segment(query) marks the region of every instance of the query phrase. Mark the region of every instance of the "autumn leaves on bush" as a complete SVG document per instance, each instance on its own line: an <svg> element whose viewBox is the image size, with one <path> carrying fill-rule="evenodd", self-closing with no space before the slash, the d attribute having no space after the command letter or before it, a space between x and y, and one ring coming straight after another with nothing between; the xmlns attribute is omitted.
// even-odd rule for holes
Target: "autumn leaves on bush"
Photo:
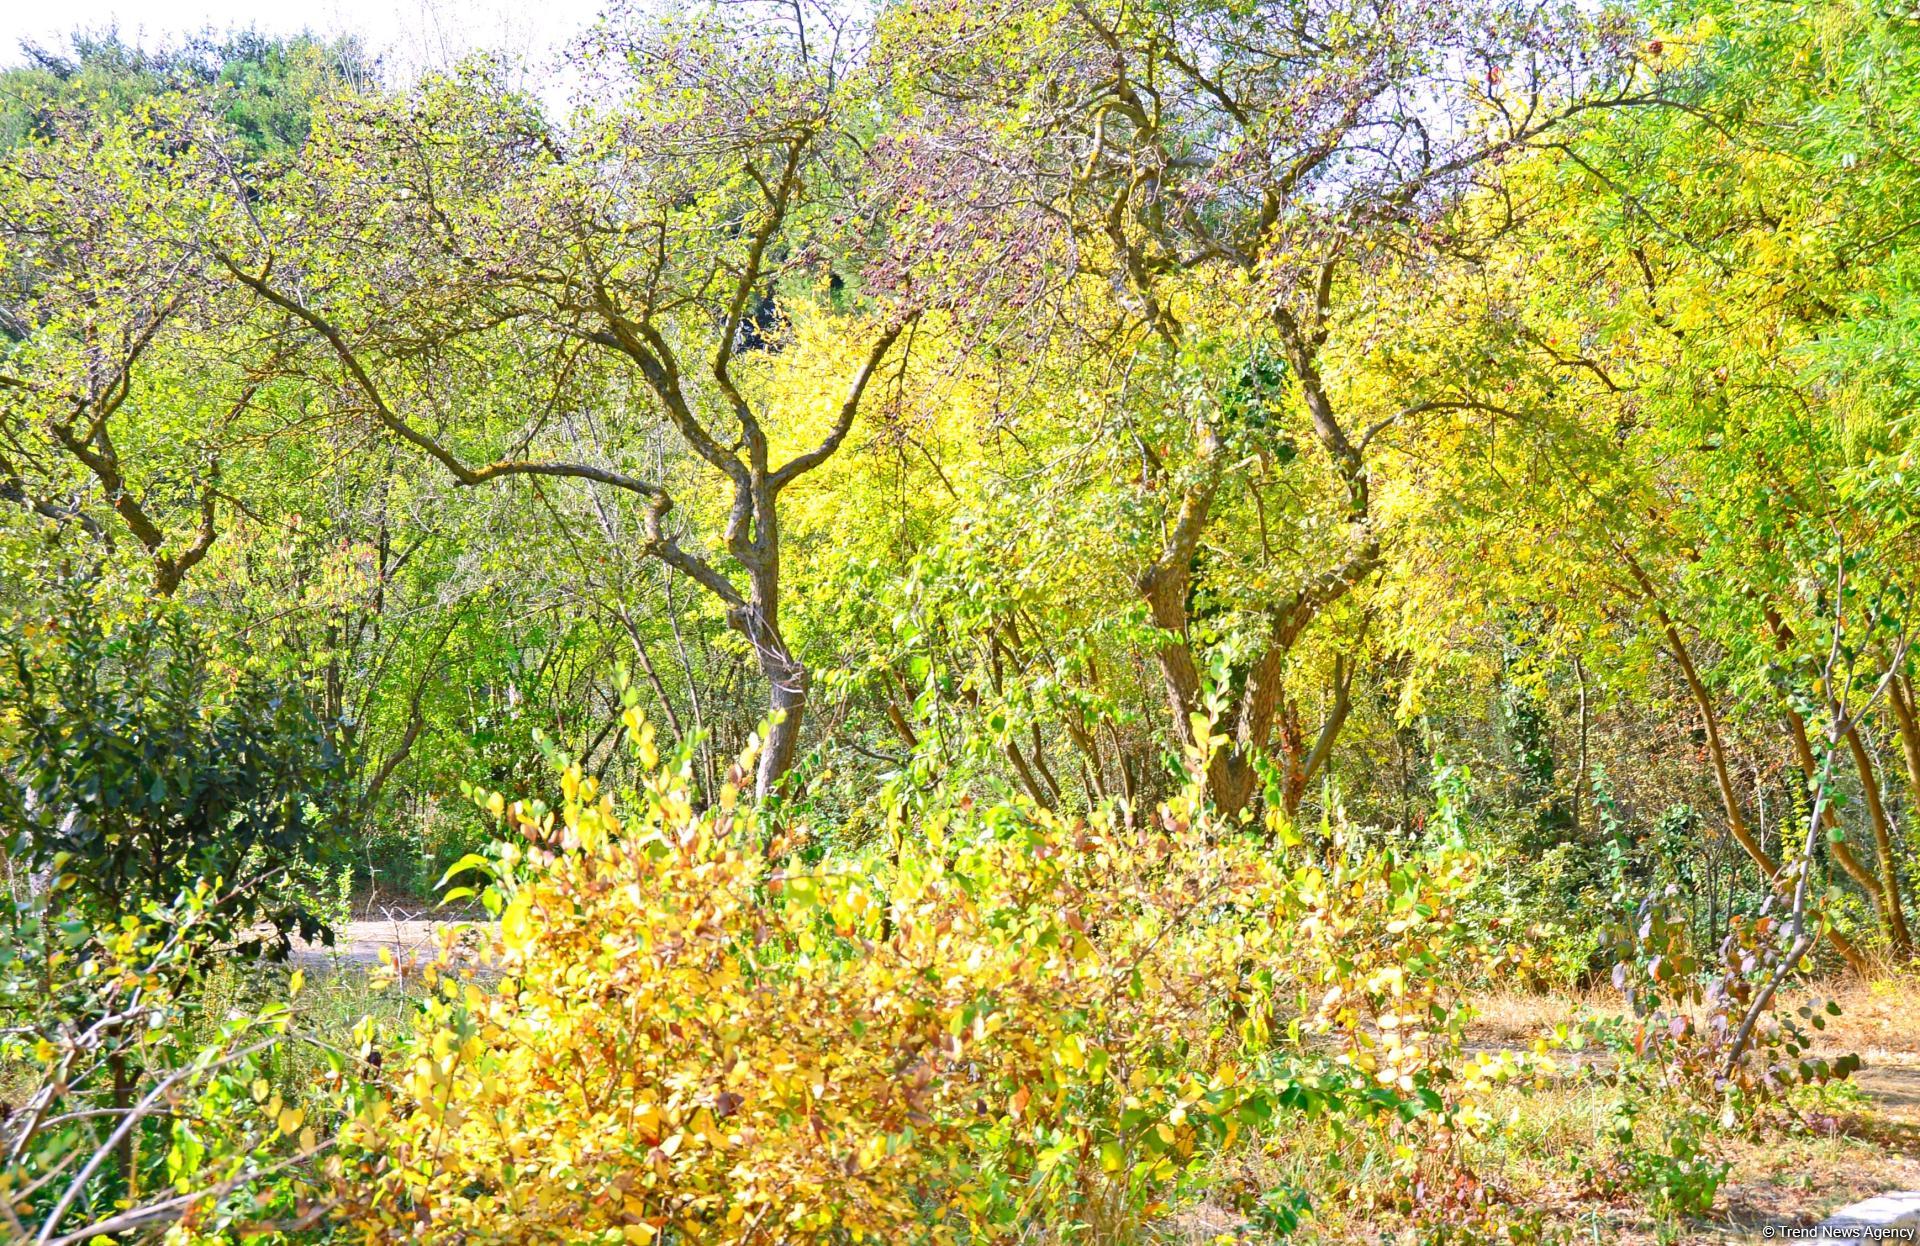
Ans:
<svg viewBox="0 0 1920 1246"><path fill-rule="evenodd" d="M990 1240L1034 1220L1152 1216L1201 1162L1256 1135L1281 1111L1394 1123L1410 1140L1445 1135L1453 1121L1458 1010L1446 995L1466 930L1450 905L1470 879L1466 858L1448 853L1401 863L1374 854L1330 875L1270 851L1267 829L1215 823L1190 794L1147 818L1062 819L1036 809L958 807L873 860L818 859L727 791L713 808L693 809L682 774L655 766L649 728L631 716L652 776L628 805L569 768L558 810L485 797L525 843L505 850L488 896L501 920L466 962L454 948L429 973L439 986L411 1036L397 1097L363 1114L345 1136L378 1179L345 1195L360 1226L399 1239L511 1241ZM1413 1145L1411 1166L1445 1152ZM1340 1033L1336 1042L1309 1042L1302 1030Z"/></svg>
<svg viewBox="0 0 1920 1246"><path fill-rule="evenodd" d="M1454 1240L1532 1240L1533 1214L1483 1168L1506 1137L1493 1093L1544 1085L1557 1072L1547 1052L1467 1052L1462 991L1527 967L1531 939L1508 943L1447 775L1417 850L1331 820L1305 833L1283 817L1223 819L1196 782L1220 738L1196 720L1181 790L1150 813L1119 804L1076 818L1019 800L989 806L942 792L862 850L821 849L801 821L741 798L747 755L710 806L691 799L688 753L661 759L650 727L630 708L624 717L644 779L616 796L563 758L557 807L474 792L503 832L497 849L456 865L496 920L450 928L434 957L381 971L392 1004L348 1026L323 1024L314 991L343 990L356 1016L371 1001L350 971L263 1001L257 976L212 973L197 931L215 888L184 908L152 911L101 943L82 924L42 925L43 941L0 958L12 981L52 980L89 1024L10 1035L0 1054L44 1073L29 1102L7 1208L53 1243L86 1243L108 1228L163 1224L177 1246L296 1229L373 1242L903 1243L1132 1242L1202 1208L1237 1241L1278 1240L1334 1198L1350 1216L1384 1215ZM1671 966L1691 955L1674 923L1653 922L1621 960L1636 1019L1593 1030L1615 1049L1616 1137L1591 1172L1593 1186L1644 1191L1677 1214L1705 1208L1728 1170L1703 1144L1717 1117L1752 1124L1787 1088L1847 1075L1857 1061L1795 1073L1805 1037L1766 1013L1763 1040L1743 1051L1688 1023ZM112 1093L135 1064L156 1070L156 1090L120 1111L167 1129L92 1135L77 1097ZM1721 984L1731 1001L1775 958L1752 954ZM86 1195L91 1172L132 1173L111 1203Z"/></svg>

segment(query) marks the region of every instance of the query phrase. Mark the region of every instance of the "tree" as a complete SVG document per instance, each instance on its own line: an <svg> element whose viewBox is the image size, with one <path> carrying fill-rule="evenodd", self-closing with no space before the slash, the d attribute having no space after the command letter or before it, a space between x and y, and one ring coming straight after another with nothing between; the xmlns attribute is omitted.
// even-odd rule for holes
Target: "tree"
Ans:
<svg viewBox="0 0 1920 1246"><path fill-rule="evenodd" d="M827 227L836 198L859 189L850 29L803 8L763 21L757 11L729 9L701 17L612 27L583 70L627 73L614 104L560 128L477 68L428 85L416 97L346 100L326 115L296 169L228 208L230 233L212 252L230 287L254 301L260 355L297 339L299 374L328 391L340 417L357 421L433 460L464 487L505 480L569 479L622 496L639 508L642 548L720 602L769 683L771 722L758 773L760 791L772 792L794 760L808 700L809 670L782 632L780 493L840 450L911 306L877 305L866 351L812 442L787 449L809 423L781 426L755 391L749 323L778 285L783 299L802 297L810 275L809 239ZM640 470L661 425L679 440L668 472L720 483L729 497L716 549L672 524L676 482Z"/></svg>
<svg viewBox="0 0 1920 1246"><path fill-rule="evenodd" d="M16 143L0 165L0 239L8 282L0 301L0 329L5 336L0 382L0 493L50 519L78 524L109 547L116 528L135 538L157 594L170 597L218 539L219 457L223 434L247 413L259 383L222 359L194 355L195 330L207 327L206 305L192 290L207 268L190 231L177 227L204 215L218 192L202 161L179 155L224 146L224 136L203 109L176 95L139 102L123 113L82 110L65 114L48 134ZM189 367L204 381L226 374L197 395L182 382ZM152 400L154 417L131 422L127 416ZM102 501L114 515L104 523L88 513Z"/></svg>
<svg viewBox="0 0 1920 1246"><path fill-rule="evenodd" d="M1194 604L1210 534L1248 484L1249 418L1294 403L1333 487L1287 588L1243 605L1258 627L1218 695L1228 742L1211 763L1210 793L1223 809L1242 808L1259 786L1258 760L1279 745L1281 802L1291 810L1329 754L1350 707L1348 661L1335 662L1330 706L1317 732L1304 728L1284 686L1289 663L1308 631L1380 568L1384 554L1367 457L1380 433L1416 415L1479 402L1461 378L1441 377L1427 394L1361 395L1326 370L1328 347L1372 282L1411 277L1445 231L1448 206L1481 166L1522 150L1583 109L1645 102L1615 69L1622 29L1557 25L1504 5L1432 7L1334 3L1050 6L1013 0L984 11L943 4L907 5L895 15L894 63L922 81L927 119L906 146L921 153L928 183L979 185L953 211L1002 217L996 228L1014 255L1050 259L1059 283L1111 291L1111 319L1082 327L1099 349L1143 352L1159 373L1160 420L1138 443L1139 479L1163 534L1136 575L1136 591L1160 633L1158 658L1175 727L1187 741L1207 711L1206 661ZM982 249L936 235L927 248L950 264Z"/></svg>
<svg viewBox="0 0 1920 1246"><path fill-rule="evenodd" d="M72 36L70 55L28 46L29 64L0 77L0 498L84 529L110 553L116 530L133 536L158 594L170 597L220 538L220 508L245 508L244 490L221 485L221 466L263 436L264 380L222 351L218 305L196 289L207 275L200 228L223 191L281 159L304 143L317 101L346 82L366 81L372 71L356 47L242 34L217 41L208 35L148 53L110 34ZM252 484L249 463L233 474Z"/></svg>
<svg viewBox="0 0 1920 1246"><path fill-rule="evenodd" d="M1480 211L1525 222L1513 248L1490 256L1458 293L1507 342L1509 407L1526 417L1495 420L1447 465L1460 493L1479 491L1521 508L1427 535L1456 553L1438 560L1489 595L1516 595L1552 576L1565 626L1594 647L1604 631L1631 634L1669 667L1689 708L1695 741L1726 831L1770 890L1785 885L1781 849L1765 844L1764 791L1742 779L1742 748L1782 755L1797 805L1819 771L1809 732L1836 605L1822 593L1840 549L1847 581L1906 594L1914 527L1909 492L1897 485L1907 438L1893 376L1853 371L1869 338L1876 359L1898 355L1897 295L1914 200L1910 169L1877 139L1886 115L1907 115L1915 101L1877 67L1913 56L1909 32L1844 2L1796 14L1709 9L1647 46L1656 89L1675 106L1629 117L1595 112L1564 129L1542 155L1507 165ZM1897 828L1862 715L1847 716L1839 741L1857 777L1872 854L1857 854L1831 806L1821 849L1878 911L1889 947L1901 955L1911 943L1902 911ZM1548 569L1519 556L1546 540L1555 552ZM1897 680L1880 705L1898 732ZM1835 947L1858 964L1852 944L1835 932ZM1458 328L1437 316L1434 333Z"/></svg>

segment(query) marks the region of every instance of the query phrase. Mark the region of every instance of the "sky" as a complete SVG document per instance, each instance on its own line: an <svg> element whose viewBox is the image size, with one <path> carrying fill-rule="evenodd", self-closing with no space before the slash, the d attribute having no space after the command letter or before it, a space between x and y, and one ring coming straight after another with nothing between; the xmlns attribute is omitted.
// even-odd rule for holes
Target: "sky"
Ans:
<svg viewBox="0 0 1920 1246"><path fill-rule="evenodd" d="M211 27L216 32L252 29L268 34L294 34L306 29L324 37L356 33L399 79L411 77L422 69L444 66L479 48L509 51L531 68L544 66L567 40L590 25L605 0L108 0L0 0L0 66L20 64L23 39L57 51L64 48L67 31L117 29L122 37L147 47L169 43Z"/></svg>

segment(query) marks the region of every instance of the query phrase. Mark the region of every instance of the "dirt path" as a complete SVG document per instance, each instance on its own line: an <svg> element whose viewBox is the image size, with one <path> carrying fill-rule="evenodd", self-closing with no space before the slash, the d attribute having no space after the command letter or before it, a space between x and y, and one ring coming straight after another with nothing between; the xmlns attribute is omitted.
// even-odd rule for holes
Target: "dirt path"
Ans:
<svg viewBox="0 0 1920 1246"><path fill-rule="evenodd" d="M1852 1080L1891 1117L1920 1128L1920 1067L1908 1064L1870 1064L1855 1074Z"/></svg>
<svg viewBox="0 0 1920 1246"><path fill-rule="evenodd" d="M295 964L329 966L336 964L372 965L379 963L382 951L391 952L396 960L430 957L437 945L437 931L463 922L414 918L409 919L374 919L350 921L336 929L333 947L297 941L293 955Z"/></svg>

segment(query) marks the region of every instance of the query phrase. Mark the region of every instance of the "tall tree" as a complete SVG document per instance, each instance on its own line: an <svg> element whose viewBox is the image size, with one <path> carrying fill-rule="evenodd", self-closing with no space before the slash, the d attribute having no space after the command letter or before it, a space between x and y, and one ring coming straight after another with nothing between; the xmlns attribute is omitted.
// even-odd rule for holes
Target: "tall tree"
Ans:
<svg viewBox="0 0 1920 1246"><path fill-rule="evenodd" d="M1916 107L1908 81L1881 67L1913 63L1912 32L1862 6L1843 1L1796 13L1709 6L1647 48L1657 88L1677 106L1627 117L1595 114L1564 130L1541 157L1512 162L1478 210L1526 222L1516 246L1489 257L1462 298L1502 330L1527 417L1495 420L1448 469L1504 499L1515 515L1478 515L1469 535L1455 532L1453 566L1498 594L1544 574L1515 556L1518 543L1550 539L1565 612L1593 630L1625 624L1667 662L1691 706L1698 757L1726 829L1768 887L1780 888L1797 866L1766 844L1761 791L1741 775L1740 747L1758 741L1809 782L1817 770L1810 717L1836 635L1859 662L1879 640L1861 631L1858 603L1835 602L1825 585L1909 595L1915 523L1910 491L1897 483L1909 450L1898 369L1866 362L1898 357L1906 248L1916 200L1911 163L1884 144L1884 125ZM1855 715L1838 738L1858 782L1870 850L1855 852L1840 814L1829 816L1824 851L1878 910L1890 949L1909 948L1896 822L1879 762ZM1872 711L1899 719L1892 687ZM1837 931L1834 946L1859 964L1852 945Z"/></svg>
<svg viewBox="0 0 1920 1246"><path fill-rule="evenodd" d="M859 187L854 32L840 20L804 7L737 7L661 22L629 17L604 28L580 68L601 81L604 100L561 127L477 67L402 98L349 99L325 116L295 170L232 204L227 235L212 251L230 286L254 301L260 354L300 342L297 369L328 392L337 412L435 462L463 487L509 480L574 480L637 505L642 548L720 602L772 690L758 788L772 793L794 760L808 701L810 672L783 632L780 493L839 451L912 308L897 301L871 308L866 347L822 427L771 409L757 391L752 358L778 328L771 301L827 292L806 244ZM676 475L697 492L718 482L728 498L718 532L699 538L675 519ZM678 439L674 455L660 457L658 431Z"/></svg>
<svg viewBox="0 0 1920 1246"><path fill-rule="evenodd" d="M1139 440L1140 486L1163 534L1134 579L1137 594L1159 632L1157 657L1174 723L1186 742L1209 712L1206 645L1194 608L1210 534L1247 485L1248 416L1272 405L1268 390L1283 386L1329 478L1325 509L1301 524L1305 549L1279 588L1242 607L1259 620L1243 655L1212 691L1227 741L1210 763L1210 795L1225 810L1241 809L1259 788L1258 759L1279 748L1281 799L1290 811L1329 754L1350 708L1348 663L1335 662L1327 709L1317 730L1305 727L1284 686L1289 664L1310 629L1381 567L1383 548L1368 458L1379 433L1417 414L1478 403L1467 377L1442 377L1424 393L1360 395L1326 372L1326 354L1347 310L1391 265L1437 246L1450 205L1482 166L1539 142L1568 117L1589 108L1646 102L1619 67L1620 29L1546 23L1535 10L1491 4L1431 6L1319 0L1251 4L1078 2L1066 6L1007 0L984 9L927 2L894 11L893 65L924 86L921 132L898 140L924 166L925 197L1007 240L999 248L935 233L926 245L945 264L988 258L1003 275L1040 267L1005 264L1004 256L1048 255L1061 284L1110 290L1114 315L1086 328L1099 349L1142 352L1162 377L1162 428Z"/></svg>

